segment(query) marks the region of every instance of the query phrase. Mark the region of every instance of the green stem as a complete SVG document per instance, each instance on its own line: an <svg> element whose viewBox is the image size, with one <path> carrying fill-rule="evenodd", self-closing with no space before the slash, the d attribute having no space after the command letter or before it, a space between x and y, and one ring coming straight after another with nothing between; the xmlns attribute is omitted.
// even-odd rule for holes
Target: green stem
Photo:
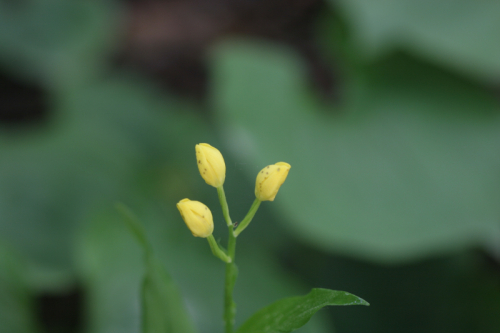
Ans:
<svg viewBox="0 0 500 333"><path fill-rule="evenodd" d="M235 264L235 260L236 238L233 233L233 227L231 224L228 228L229 237L228 242L228 254L232 262L226 264L225 287L224 307L224 311L225 333L233 333L233 328L235 320L236 309L236 305L233 300L233 291L237 276L237 268Z"/></svg>
<svg viewBox="0 0 500 333"><path fill-rule="evenodd" d="M239 224L235 231L234 230L234 235L237 237L249 224L257 211L260 205L261 201L256 198L251 207L249 211L245 217Z"/></svg>
<svg viewBox="0 0 500 333"><path fill-rule="evenodd" d="M217 187L217 189L220 202L225 220L228 227L228 255L230 259L230 263L226 263L225 284L224 307L224 311L225 333L233 333L233 329L235 320L236 309L236 305L233 300L233 291L237 276L237 268L235 262L236 238L234 234L233 224L229 215L229 211L223 186Z"/></svg>
<svg viewBox="0 0 500 333"><path fill-rule="evenodd" d="M222 209L225 220L228 227L233 225L230 217L229 214L229 210L228 205L226 199L225 193L222 185L219 187L217 187L217 191L218 193L219 199ZM232 229L231 232L232 234Z"/></svg>
<svg viewBox="0 0 500 333"><path fill-rule="evenodd" d="M213 254L220 259L226 263L230 263L231 262L231 258L222 251L219 247L213 236L214 235L211 235L207 237L207 239Z"/></svg>

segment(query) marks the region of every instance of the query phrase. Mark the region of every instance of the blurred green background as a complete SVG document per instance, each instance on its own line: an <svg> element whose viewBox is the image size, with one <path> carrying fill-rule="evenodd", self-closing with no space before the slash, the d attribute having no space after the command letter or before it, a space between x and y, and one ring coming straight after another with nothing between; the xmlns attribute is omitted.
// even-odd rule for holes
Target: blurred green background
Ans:
<svg viewBox="0 0 500 333"><path fill-rule="evenodd" d="M464 0L166 0L130 1L0 0L0 333L139 333L140 321L139 288L144 269L141 251L113 206L117 200L129 206L142 220L158 255L182 290L187 307L200 333L222 331L223 265L211 255L206 241L192 237L176 210L175 203L185 197L206 203L214 213L216 238L225 239L225 229L214 188L206 185L196 170L194 145L205 141L220 149L227 163L226 192L233 220L241 220L252 203L255 177L263 166L285 160L293 167L275 202L263 204L250 228L240 237L238 252L239 279L236 286L237 322L241 323L255 311L281 297L305 294L312 286L349 291L369 301L372 306L323 309L301 332L381 332L500 332L500 2Z"/></svg>

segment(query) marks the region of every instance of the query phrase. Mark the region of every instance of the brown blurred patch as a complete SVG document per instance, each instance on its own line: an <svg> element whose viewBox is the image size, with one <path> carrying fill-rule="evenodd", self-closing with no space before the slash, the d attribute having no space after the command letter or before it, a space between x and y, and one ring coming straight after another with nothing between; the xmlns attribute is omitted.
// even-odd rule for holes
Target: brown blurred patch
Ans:
<svg viewBox="0 0 500 333"><path fill-rule="evenodd" d="M161 81L169 90L201 101L206 96L208 76L205 60L206 50L213 43L219 39L231 35L240 35L262 38L289 45L303 55L311 70L311 78L321 92L328 96L334 87L334 79L331 69L323 59L315 43L313 32L315 19L322 5L321 0L214 0L210 1L194 0L181 1L177 0L162 1L158 0L127 1L128 14L126 25L126 44L119 57L121 64L141 71Z"/></svg>

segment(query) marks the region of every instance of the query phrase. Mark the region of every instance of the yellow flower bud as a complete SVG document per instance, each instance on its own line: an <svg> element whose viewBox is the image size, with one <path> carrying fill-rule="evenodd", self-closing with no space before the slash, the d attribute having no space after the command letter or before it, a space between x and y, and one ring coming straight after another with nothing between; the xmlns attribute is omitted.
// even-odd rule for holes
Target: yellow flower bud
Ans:
<svg viewBox="0 0 500 333"><path fill-rule="evenodd" d="M192 233L196 237L200 237L205 238L211 235L214 229L212 213L204 204L198 201L192 201L186 198L178 202L177 206L184 221Z"/></svg>
<svg viewBox="0 0 500 333"><path fill-rule="evenodd" d="M200 173L202 177L206 182L208 184L217 188L223 185L225 178L226 168L224 160L219 150L206 143L201 143L195 146L197 162Z"/></svg>
<svg viewBox="0 0 500 333"><path fill-rule="evenodd" d="M286 179L287 176L291 167L288 163L282 162L277 163L266 167L260 171L257 177L256 182L255 194L258 200L263 201L273 201L279 189Z"/></svg>

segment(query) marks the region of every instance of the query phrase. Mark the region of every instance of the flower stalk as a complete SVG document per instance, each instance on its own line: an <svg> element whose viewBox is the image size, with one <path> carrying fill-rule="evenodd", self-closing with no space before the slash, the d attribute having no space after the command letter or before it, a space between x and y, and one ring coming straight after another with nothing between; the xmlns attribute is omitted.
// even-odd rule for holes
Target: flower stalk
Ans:
<svg viewBox="0 0 500 333"><path fill-rule="evenodd" d="M234 227L229 214L228 206L223 186L217 187L219 199L223 213L224 218L228 227L228 256L230 261L226 263L224 305L224 313L225 333L232 333L234 325L236 312L236 305L233 299L233 291L237 276L237 268L235 264L236 238L233 231Z"/></svg>
<svg viewBox="0 0 500 333"><path fill-rule="evenodd" d="M234 230L234 235L237 237L249 224L253 218L259 207L261 202L260 200L256 198L253 203L249 211L245 217L239 224L235 231Z"/></svg>
<svg viewBox="0 0 500 333"><path fill-rule="evenodd" d="M230 217L227 201L223 186L225 180L226 168L223 157L219 150L206 143L201 143L195 146L197 163L200 174L207 184L216 188L224 217L228 230L227 252L220 247L213 236L213 218L209 208L200 202L187 199L181 200L177 205L181 215L194 237L206 238L214 255L226 263L224 297L224 313L225 333L233 333L236 313L236 305L233 299L233 292L238 273L237 265L235 265L236 241L237 236L243 232L255 215L262 201L273 201L286 178L291 166L283 161L266 167L257 175L255 191L256 198L247 214L236 229Z"/></svg>
<svg viewBox="0 0 500 333"><path fill-rule="evenodd" d="M229 210L224 190L223 186L222 185L218 187L217 188L218 195L222 210L224 218L228 227L230 226L232 227L233 225L229 214ZM231 230L230 234L231 232L232 234L232 228Z"/></svg>
<svg viewBox="0 0 500 333"><path fill-rule="evenodd" d="M226 263L229 263L233 260L222 250L221 250L212 234L211 235L207 237L207 239L209 244L213 255L217 257Z"/></svg>
<svg viewBox="0 0 500 333"><path fill-rule="evenodd" d="M228 226L229 235L228 244L228 255L232 262L226 263L225 282L224 309L225 333L233 333L233 329L235 320L236 310L236 305L233 299L233 292L237 277L238 271L235 262L236 238L233 233L233 225Z"/></svg>

